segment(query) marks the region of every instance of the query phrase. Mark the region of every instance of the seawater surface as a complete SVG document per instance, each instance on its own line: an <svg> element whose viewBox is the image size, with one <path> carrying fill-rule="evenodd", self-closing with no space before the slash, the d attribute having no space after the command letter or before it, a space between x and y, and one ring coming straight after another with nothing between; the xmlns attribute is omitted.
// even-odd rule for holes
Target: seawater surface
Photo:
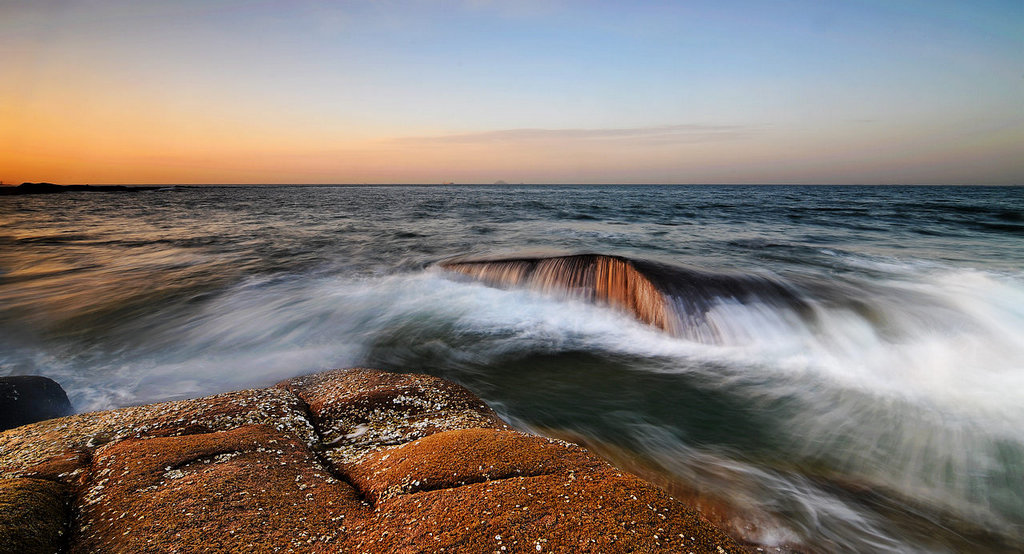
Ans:
<svg viewBox="0 0 1024 554"><path fill-rule="evenodd" d="M59 380L80 412L259 386L317 370L358 365L435 374L464 384L522 429L577 440L698 506L745 541L810 551L1005 551L1024 550L1024 187L632 186L250 186L246 187L187 187L131 194L77 193L0 197L0 375L43 374ZM680 267L708 277L770 283L779 295L703 291L698 314L715 334L670 335L606 306L519 288L494 288L438 267L445 260L581 254L606 254Z"/></svg>

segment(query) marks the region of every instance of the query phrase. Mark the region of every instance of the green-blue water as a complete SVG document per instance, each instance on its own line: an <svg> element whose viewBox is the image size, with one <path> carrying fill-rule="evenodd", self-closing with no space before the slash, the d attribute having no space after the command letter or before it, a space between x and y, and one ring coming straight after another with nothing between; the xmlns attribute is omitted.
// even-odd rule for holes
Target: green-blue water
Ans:
<svg viewBox="0 0 1024 554"><path fill-rule="evenodd" d="M0 197L0 374L44 374L59 380L81 412L256 386L320 369L360 365L437 374L468 386L521 428L580 438L672 489L733 505L742 538L763 545L788 545L823 551L994 551L1024 549L1024 188L927 187L585 186L392 187L201 187L132 194L77 193ZM754 278L786 294L702 293L699 316L716 330L716 340L671 337L606 307L520 290L498 290L443 271L436 263L454 257L488 257L585 253L613 254L698 270L710 276Z"/></svg>

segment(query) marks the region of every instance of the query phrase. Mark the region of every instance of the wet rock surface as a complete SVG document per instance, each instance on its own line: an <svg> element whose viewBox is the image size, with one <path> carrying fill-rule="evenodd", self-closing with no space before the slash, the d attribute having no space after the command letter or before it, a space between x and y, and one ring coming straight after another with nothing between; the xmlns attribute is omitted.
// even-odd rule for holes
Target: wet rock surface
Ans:
<svg viewBox="0 0 1024 554"><path fill-rule="evenodd" d="M334 552L541 552L740 552L735 543L691 509L634 476L617 470L575 444L513 432L494 412L462 387L426 375L403 375L358 369L333 371L288 380L272 388L74 416L27 425L0 434L0 541L18 541L24 536L42 537L20 551L117 552L228 551Z"/></svg>

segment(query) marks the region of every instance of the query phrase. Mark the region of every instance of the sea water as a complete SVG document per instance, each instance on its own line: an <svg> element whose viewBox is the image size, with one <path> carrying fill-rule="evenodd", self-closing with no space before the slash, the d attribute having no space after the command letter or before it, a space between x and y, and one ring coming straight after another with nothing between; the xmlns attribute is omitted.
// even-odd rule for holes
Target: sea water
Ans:
<svg viewBox="0 0 1024 554"><path fill-rule="evenodd" d="M578 441L699 507L743 541L813 551L1003 551L1024 549L1024 187L633 186L248 186L186 187L143 193L79 193L0 197L0 375L42 374L60 381L79 412L269 385L284 378L330 368L360 366L438 375L469 387L520 429ZM695 316L714 333L668 334L610 306L522 287L496 287L441 268L444 261L556 256L582 253L610 255L670 267L715 281L771 284L756 295L680 281L678 288L700 296Z"/></svg>

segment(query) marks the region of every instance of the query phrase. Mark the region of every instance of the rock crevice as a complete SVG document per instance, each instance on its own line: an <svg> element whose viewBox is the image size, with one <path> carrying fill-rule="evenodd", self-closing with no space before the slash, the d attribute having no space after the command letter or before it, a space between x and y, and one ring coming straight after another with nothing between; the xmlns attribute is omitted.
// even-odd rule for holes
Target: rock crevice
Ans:
<svg viewBox="0 0 1024 554"><path fill-rule="evenodd" d="M108 552L253 551L334 552L443 552L537 551L588 552L670 551L701 552L740 551L734 542L692 510L652 486L605 463L577 445L515 432L478 398L462 387L434 377L356 369L332 371L291 379L271 388L60 418L0 432L0 548L30 535L44 541L26 551Z"/></svg>

